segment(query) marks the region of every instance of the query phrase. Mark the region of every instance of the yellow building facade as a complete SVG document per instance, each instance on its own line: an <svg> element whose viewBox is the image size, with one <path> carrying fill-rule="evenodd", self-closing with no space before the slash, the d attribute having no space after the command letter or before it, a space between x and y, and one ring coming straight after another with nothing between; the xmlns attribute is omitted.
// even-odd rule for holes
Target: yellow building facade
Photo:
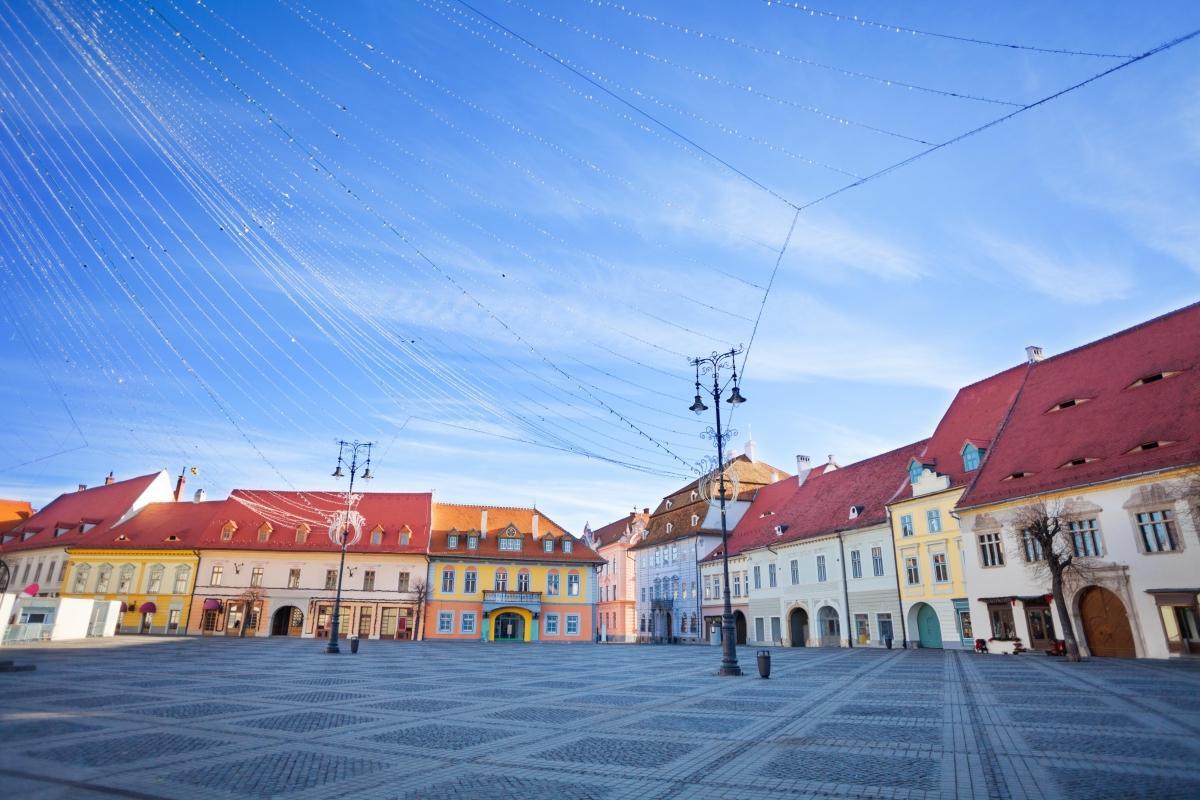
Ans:
<svg viewBox="0 0 1200 800"><path fill-rule="evenodd" d="M79 597L120 602L122 611L117 632L185 635L199 559L196 550L163 550L108 548L72 549L68 551L67 570L62 593L63 597Z"/></svg>

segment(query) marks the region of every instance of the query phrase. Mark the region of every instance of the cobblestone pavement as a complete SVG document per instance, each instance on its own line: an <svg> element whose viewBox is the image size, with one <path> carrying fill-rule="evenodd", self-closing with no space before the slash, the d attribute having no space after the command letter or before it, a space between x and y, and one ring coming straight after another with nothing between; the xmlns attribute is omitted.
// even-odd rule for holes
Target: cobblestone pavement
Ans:
<svg viewBox="0 0 1200 800"><path fill-rule="evenodd" d="M1097 660L1073 666L1041 655L997 656L950 652L813 649L774 650L772 679L714 677L720 651L710 647L365 642L359 655L326 656L314 640L128 639L3 650L4 657L38 664L36 673L0 674L0 795L28 800L47 798L339 798L527 800L717 798L768 800L800 798L1063 798L1067 800L1200 798L1200 663ZM741 650L743 667L754 674L753 650Z"/></svg>

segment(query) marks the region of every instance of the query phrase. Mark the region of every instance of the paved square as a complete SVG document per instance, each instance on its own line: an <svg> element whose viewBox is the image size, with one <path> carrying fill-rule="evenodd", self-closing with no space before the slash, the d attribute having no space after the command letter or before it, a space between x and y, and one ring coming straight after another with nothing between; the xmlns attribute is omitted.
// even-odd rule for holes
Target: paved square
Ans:
<svg viewBox="0 0 1200 800"><path fill-rule="evenodd" d="M783 800L787 798L985 798L992 800L1133 798L1194 800L1200 796L1200 662L1097 660L1074 666L1041 655L995 656L958 652L815 649L773 650L772 678L717 679L718 649L693 647L364 642L359 655L326 656L314 640L128 639L3 650L5 657L37 664L37 672L0 675L0 787L23 800L58 798L295 798L558 800L566 798ZM743 667L754 673L753 650L741 650Z"/></svg>

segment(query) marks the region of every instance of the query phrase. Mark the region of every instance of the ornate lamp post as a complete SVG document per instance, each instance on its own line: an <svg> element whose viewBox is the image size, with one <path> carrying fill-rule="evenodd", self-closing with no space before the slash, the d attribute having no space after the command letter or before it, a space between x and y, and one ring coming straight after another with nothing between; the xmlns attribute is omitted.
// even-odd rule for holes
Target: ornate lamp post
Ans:
<svg viewBox="0 0 1200 800"><path fill-rule="evenodd" d="M358 471L357 457L362 450L366 455L362 479L369 480L373 478L370 468L370 457L373 443L356 441L352 442L339 441L339 455L336 469L331 476L335 478L344 477L343 466L346 456L349 455L349 467L350 479L346 495L346 509L335 514L330 522L329 535L332 541L340 546L340 558L330 639L325 649L326 654L339 654L340 604L347 546L358 542L361 537L363 520L362 515L353 510L354 497L353 492L355 478Z"/></svg>
<svg viewBox="0 0 1200 800"><path fill-rule="evenodd" d="M731 604L728 550L728 534L726 516L726 486L724 453L723 449L728 433L722 431L720 408L723 389L720 378L720 370L723 364L732 369L732 377L726 385L732 384L732 389L726 402L735 406L746 401L740 392L736 368L736 357L743 351L740 346L723 353L713 353L709 356L692 359L688 362L696 368L695 400L690 409L698 415L709 409L702 401L700 375L712 373L712 390L704 390L712 396L715 413L715 430L710 429L711 438L715 439L717 450L717 461L716 466L722 538L723 574L722 661L718 676L740 676L742 672L736 659L736 636Z"/></svg>

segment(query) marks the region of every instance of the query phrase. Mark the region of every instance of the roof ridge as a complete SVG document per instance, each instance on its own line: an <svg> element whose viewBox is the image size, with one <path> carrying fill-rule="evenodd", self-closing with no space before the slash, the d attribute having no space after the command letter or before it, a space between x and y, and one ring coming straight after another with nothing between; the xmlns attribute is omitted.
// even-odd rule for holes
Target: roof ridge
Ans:
<svg viewBox="0 0 1200 800"><path fill-rule="evenodd" d="M1040 362L1030 362L1017 390L992 438L992 442L999 442L1005 428L1011 419L1017 407L1035 366ZM995 449L989 446L984 452L981 462L959 496L960 500L969 496L986 467L990 456Z"/></svg>
<svg viewBox="0 0 1200 800"><path fill-rule="evenodd" d="M1040 363L1046 363L1079 352L1124 336L1172 317L1194 310L1200 311L1200 300L1186 306L1166 312L1150 319L1106 335L1100 338L1085 343L1044 358Z"/></svg>

